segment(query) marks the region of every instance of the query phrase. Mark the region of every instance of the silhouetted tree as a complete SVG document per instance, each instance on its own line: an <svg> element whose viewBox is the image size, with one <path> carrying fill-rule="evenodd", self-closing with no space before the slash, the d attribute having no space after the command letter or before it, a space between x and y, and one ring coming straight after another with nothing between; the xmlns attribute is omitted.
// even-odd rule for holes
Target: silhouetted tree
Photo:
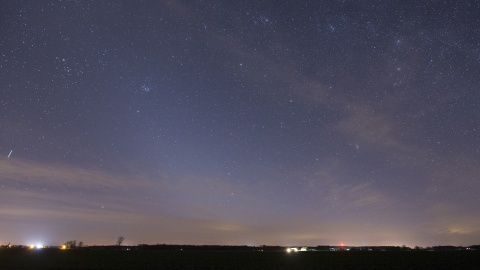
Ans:
<svg viewBox="0 0 480 270"><path fill-rule="evenodd" d="M123 236L119 236L121 237L118 237L117 242L117 246L121 246L125 238Z"/></svg>
<svg viewBox="0 0 480 270"><path fill-rule="evenodd" d="M76 240L73 240L66 242L65 245L67 248L76 248Z"/></svg>

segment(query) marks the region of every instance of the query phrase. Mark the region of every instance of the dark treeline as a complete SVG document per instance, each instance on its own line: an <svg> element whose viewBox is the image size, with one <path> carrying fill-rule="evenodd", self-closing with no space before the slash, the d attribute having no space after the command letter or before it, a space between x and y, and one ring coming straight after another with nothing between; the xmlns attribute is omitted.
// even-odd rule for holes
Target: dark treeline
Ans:
<svg viewBox="0 0 480 270"><path fill-rule="evenodd" d="M214 245L185 245L163 244L150 245L146 244L141 244L136 246L122 246L121 249L128 250L156 250L179 251L285 251L285 247L277 246L248 246L244 245L240 246ZM118 249L118 246L89 246L88 249Z"/></svg>
<svg viewBox="0 0 480 270"><path fill-rule="evenodd" d="M263 251L272 252L284 252L289 248L299 252L302 251L480 251L480 245L464 246L453 246L449 245L426 247L426 248L415 246L417 247L412 248L404 246L332 246L328 245L310 246L291 246L287 247L283 246L266 246L268 245L255 246L239 245L241 246L229 245L186 245L164 244L156 244L152 245L148 244L141 244L133 246L105 245L94 245L90 246L82 245L64 245L63 249L103 250L154 250L177 251L240 251L259 252ZM5 245L0 247L1 248L20 248L31 249L33 246L15 245ZM43 248L61 248L63 247L51 246L46 246Z"/></svg>
<svg viewBox="0 0 480 270"><path fill-rule="evenodd" d="M95 246L83 247L84 249L103 250L112 250L116 249L129 250L154 250L177 251L253 251L257 252L261 251L272 252L285 252L288 247L280 246L268 246L264 245L260 246L248 246L244 245L238 246L230 245L185 245L163 244L157 244L153 245L145 244L141 244L136 246ZM437 246L422 248L424 247L416 247L412 248L404 246L354 246L350 247L342 246L335 246L323 245L321 246L295 246L300 251L464 251L475 250L480 251L480 245L464 246L451 246L447 245L443 246Z"/></svg>

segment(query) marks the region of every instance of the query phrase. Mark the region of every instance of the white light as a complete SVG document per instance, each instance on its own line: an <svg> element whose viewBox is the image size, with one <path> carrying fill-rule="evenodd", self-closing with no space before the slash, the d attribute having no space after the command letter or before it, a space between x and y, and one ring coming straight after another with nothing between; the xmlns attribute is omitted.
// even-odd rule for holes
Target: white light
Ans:
<svg viewBox="0 0 480 270"><path fill-rule="evenodd" d="M287 251L289 253L294 252L298 252L298 248L287 248L286 252Z"/></svg>
<svg viewBox="0 0 480 270"><path fill-rule="evenodd" d="M43 247L43 245L39 244L35 247L38 249L44 248Z"/></svg>

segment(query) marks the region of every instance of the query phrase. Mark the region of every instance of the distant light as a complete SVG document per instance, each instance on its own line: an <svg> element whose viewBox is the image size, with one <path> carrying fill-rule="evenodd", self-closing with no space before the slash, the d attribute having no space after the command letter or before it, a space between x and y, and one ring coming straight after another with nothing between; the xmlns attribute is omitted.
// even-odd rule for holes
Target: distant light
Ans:
<svg viewBox="0 0 480 270"><path fill-rule="evenodd" d="M66 249L66 245L62 245L61 249Z"/></svg>
<svg viewBox="0 0 480 270"><path fill-rule="evenodd" d="M34 249L36 247L34 245L30 245L29 247L30 249Z"/></svg>
<svg viewBox="0 0 480 270"><path fill-rule="evenodd" d="M42 249L44 246L40 244L35 247L38 249Z"/></svg>

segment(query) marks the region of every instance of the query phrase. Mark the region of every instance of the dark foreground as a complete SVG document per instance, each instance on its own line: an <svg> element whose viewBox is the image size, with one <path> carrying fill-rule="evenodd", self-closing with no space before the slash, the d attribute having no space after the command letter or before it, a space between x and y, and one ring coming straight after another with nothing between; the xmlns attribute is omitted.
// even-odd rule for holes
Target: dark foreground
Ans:
<svg viewBox="0 0 480 270"><path fill-rule="evenodd" d="M283 252L214 251L147 251L99 250L60 250L56 249L32 250L21 250L5 249L0 251L0 269L480 269L480 252L474 251L429 252L425 251L390 251L384 252L378 251L370 252L366 251L334 252L301 252L288 254Z"/></svg>

